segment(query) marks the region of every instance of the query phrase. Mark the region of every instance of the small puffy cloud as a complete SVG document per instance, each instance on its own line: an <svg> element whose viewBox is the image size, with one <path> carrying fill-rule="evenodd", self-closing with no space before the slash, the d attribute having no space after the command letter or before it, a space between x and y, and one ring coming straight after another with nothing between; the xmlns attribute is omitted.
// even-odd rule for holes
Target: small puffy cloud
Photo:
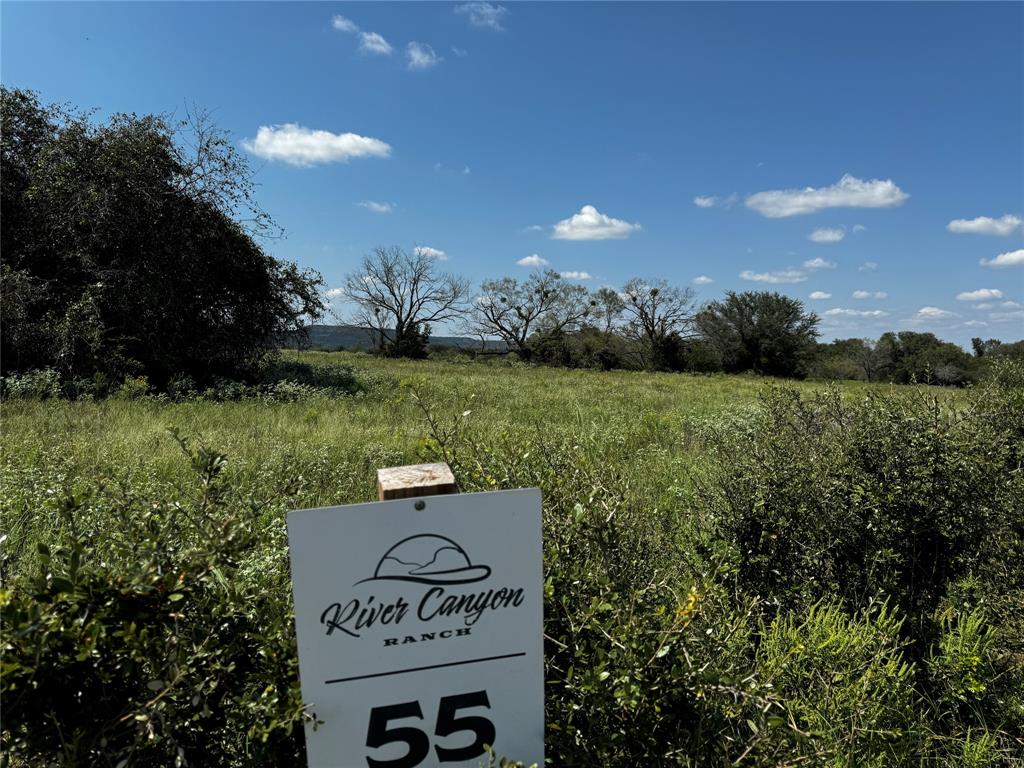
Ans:
<svg viewBox="0 0 1024 768"><path fill-rule="evenodd" d="M970 320L965 322L964 321L964 325L970 327L984 327L988 325L988 323L984 321L974 320Z"/></svg>
<svg viewBox="0 0 1024 768"><path fill-rule="evenodd" d="M754 282L762 282L772 284L790 284L802 282L807 280L807 276L804 272L797 270L790 269L770 272L758 273L748 270L743 271L738 275L741 279Z"/></svg>
<svg viewBox="0 0 1024 768"><path fill-rule="evenodd" d="M251 153L268 160L280 160L296 166L309 166L332 162L347 162L350 158L371 157L389 157L391 150L390 145L378 139L351 133L336 134L329 131L309 129L294 123L271 126L260 126L254 139L244 139L241 145Z"/></svg>
<svg viewBox="0 0 1024 768"><path fill-rule="evenodd" d="M390 55L393 50L392 46L379 34L375 32L362 32L360 35L360 42L359 49L361 52L378 55Z"/></svg>
<svg viewBox="0 0 1024 768"><path fill-rule="evenodd" d="M877 271L878 267L879 266L877 262L870 261L866 261L859 267L859 271Z"/></svg>
<svg viewBox="0 0 1024 768"><path fill-rule="evenodd" d="M362 207L374 213L385 214L392 212L394 209L394 204L390 203L366 200L356 203L357 206Z"/></svg>
<svg viewBox="0 0 1024 768"><path fill-rule="evenodd" d="M807 187L803 189L771 190L756 193L746 198L746 205L768 218L780 218L811 213L828 208L883 208L901 205L909 196L891 180L861 180L847 173L835 185L819 188Z"/></svg>
<svg viewBox="0 0 1024 768"><path fill-rule="evenodd" d="M472 26L489 28L498 31L504 31L502 22L510 13L506 7L488 2L468 2L456 6L453 11L457 15L466 15Z"/></svg>
<svg viewBox="0 0 1024 768"><path fill-rule="evenodd" d="M980 216L973 219L956 219L949 222L946 227L948 231L958 234L977 234L1001 236L1009 236L1024 225L1024 221L1019 217L1007 214L997 219L985 216Z"/></svg>
<svg viewBox="0 0 1024 768"><path fill-rule="evenodd" d="M415 255L426 256L441 261L447 260L448 258L447 254L441 250L427 246L418 246L414 248Z"/></svg>
<svg viewBox="0 0 1024 768"><path fill-rule="evenodd" d="M559 272L562 278L578 280L589 280L594 278L586 271L573 271L565 271Z"/></svg>
<svg viewBox="0 0 1024 768"><path fill-rule="evenodd" d="M738 201L738 196L735 192L725 197L711 196L697 196L692 199L695 206L702 208L709 208L717 206L726 208L730 208Z"/></svg>
<svg viewBox="0 0 1024 768"><path fill-rule="evenodd" d="M363 53L379 55L390 55L394 49L379 33L362 31L352 20L340 15L335 15L332 19L332 26L335 30L358 35L360 40L359 50Z"/></svg>
<svg viewBox="0 0 1024 768"><path fill-rule="evenodd" d="M1000 268L1024 265L1024 249L1017 250L1003 253L992 259L986 259L982 258L979 262L982 266L996 268Z"/></svg>
<svg viewBox="0 0 1024 768"><path fill-rule="evenodd" d="M330 299L334 300L340 298L344 296L344 289L340 287L330 288L326 293L326 296Z"/></svg>
<svg viewBox="0 0 1024 768"><path fill-rule="evenodd" d="M814 291L809 294L809 298L813 300L825 300L831 298L832 294L826 292L820 291Z"/></svg>
<svg viewBox="0 0 1024 768"><path fill-rule="evenodd" d="M516 262L519 266L536 267L548 266L549 262L538 254L532 254L521 259Z"/></svg>
<svg viewBox="0 0 1024 768"><path fill-rule="evenodd" d="M856 234L862 232L866 230L865 226L861 224L855 224L852 228L852 232Z"/></svg>
<svg viewBox="0 0 1024 768"><path fill-rule="evenodd" d="M889 316L888 312L881 310L859 310L844 308L835 308L824 311L823 316L834 318L837 317L873 317L877 318Z"/></svg>
<svg viewBox="0 0 1024 768"><path fill-rule="evenodd" d="M593 205L584 205L578 213L555 224L551 235L552 239L581 241L615 239L625 239L632 233L641 228L639 224L613 218L601 213Z"/></svg>
<svg viewBox="0 0 1024 768"><path fill-rule="evenodd" d="M332 25L335 30L350 33L354 33L358 31L358 26L352 21L341 15L335 15L332 20Z"/></svg>
<svg viewBox="0 0 1024 768"><path fill-rule="evenodd" d="M406 50L408 62L408 68L411 70L420 70L432 68L443 60L434 50L430 45L413 41L409 43Z"/></svg>
<svg viewBox="0 0 1024 768"><path fill-rule="evenodd" d="M872 298L879 299L884 299L888 297L887 293L883 291L872 292L863 290L857 290L852 293L852 297L859 300Z"/></svg>
<svg viewBox="0 0 1024 768"><path fill-rule="evenodd" d="M984 288L971 291L967 291L959 293L956 298L961 301L990 301L996 299L1002 299L1004 294L999 289L988 289Z"/></svg>
<svg viewBox="0 0 1024 768"><path fill-rule="evenodd" d="M840 228L819 228L814 230L808 235L808 239L817 243L834 243L842 241L845 236L845 231Z"/></svg>
<svg viewBox="0 0 1024 768"><path fill-rule="evenodd" d="M1017 302L1010 300L1008 300L1001 303L1000 306L1004 308L1021 308L1023 305Z"/></svg>
<svg viewBox="0 0 1024 768"><path fill-rule="evenodd" d="M936 320L941 320L952 319L958 317L956 313L933 306L925 306L918 310L913 319L921 321Z"/></svg>
<svg viewBox="0 0 1024 768"><path fill-rule="evenodd" d="M460 47L452 46L451 49L452 52L456 57L461 58L468 56L468 51Z"/></svg>
<svg viewBox="0 0 1024 768"><path fill-rule="evenodd" d="M809 269L816 269L835 268L836 264L825 259L818 257L803 262L803 267Z"/></svg>
<svg viewBox="0 0 1024 768"><path fill-rule="evenodd" d="M695 277L692 281L694 285L708 285L713 283L715 281L710 277L703 275Z"/></svg>

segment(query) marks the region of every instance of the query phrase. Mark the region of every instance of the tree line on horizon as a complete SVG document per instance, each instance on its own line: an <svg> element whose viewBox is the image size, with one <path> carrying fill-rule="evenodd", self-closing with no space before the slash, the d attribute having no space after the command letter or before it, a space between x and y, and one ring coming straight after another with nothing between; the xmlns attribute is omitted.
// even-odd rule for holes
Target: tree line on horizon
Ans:
<svg viewBox="0 0 1024 768"><path fill-rule="evenodd" d="M370 331L380 354L396 357L426 358L432 325L443 322L481 340L500 339L508 352L527 362L577 368L744 373L797 378L811 377L961 385L973 382L993 357L1024 357L1024 342L1005 344L995 339L973 338L973 355L929 332L886 332L876 340L856 338L818 343L820 318L796 299L771 291L726 292L725 297L700 304L692 288L674 285L663 279L630 278L621 288L604 287L591 291L549 269L536 271L524 279L509 277L484 280L476 292L465 278L441 271L435 258L417 249L410 254L398 247L379 247L363 258L359 269L346 277L340 292L354 308L351 322Z"/></svg>
<svg viewBox="0 0 1024 768"><path fill-rule="evenodd" d="M0 304L0 368L4 376L49 370L63 391L102 394L133 378L164 392L177 380L203 385L217 379L256 380L273 364L281 341L296 338L328 312L324 281L317 272L274 258L263 245L280 231L255 200L253 170L205 113L189 110L180 118L118 114L102 122L62 105L44 105L32 91L0 87L0 241L3 300ZM622 287L590 290L547 269L523 278L486 279L476 292L465 278L446 273L426 251L377 247L347 279L341 291L355 309L354 323L373 332L380 354L413 358L426 356L432 326L446 322L480 339L501 339L508 352L530 363L586 368L711 372L753 372L764 375L965 384L975 379L993 356L1024 356L1024 344L975 339L973 356L929 333L887 333L876 341L851 339L819 344L818 317L799 301L773 292L729 292L721 299L699 304L693 291L661 279L630 279Z"/></svg>

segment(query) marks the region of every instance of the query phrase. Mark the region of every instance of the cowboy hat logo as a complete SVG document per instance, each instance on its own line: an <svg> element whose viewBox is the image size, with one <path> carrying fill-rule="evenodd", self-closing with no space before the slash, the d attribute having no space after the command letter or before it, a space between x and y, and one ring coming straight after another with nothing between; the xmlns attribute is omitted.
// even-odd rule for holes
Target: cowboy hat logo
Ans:
<svg viewBox="0 0 1024 768"><path fill-rule="evenodd" d="M491 573L491 567L484 565L473 565L466 551L454 541L446 537L433 534L419 534L399 541L386 552L378 563L374 575L355 583L385 580L401 581L428 584L463 584L477 582L487 578Z"/></svg>

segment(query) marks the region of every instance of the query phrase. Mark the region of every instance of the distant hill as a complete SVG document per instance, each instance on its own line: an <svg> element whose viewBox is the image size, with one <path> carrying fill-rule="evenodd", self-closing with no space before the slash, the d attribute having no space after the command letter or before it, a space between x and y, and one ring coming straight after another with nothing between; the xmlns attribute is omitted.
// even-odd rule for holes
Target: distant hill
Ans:
<svg viewBox="0 0 1024 768"><path fill-rule="evenodd" d="M302 347L317 350L358 349L367 350L375 348L376 344L373 332L369 329L351 325L312 325L307 328L309 340L302 342ZM480 349L481 343L479 339L457 336L430 336L430 347L454 347L464 349ZM484 348L490 351L500 351L505 349L504 343L496 340L487 340ZM295 336L283 339L282 346L288 348L297 346Z"/></svg>

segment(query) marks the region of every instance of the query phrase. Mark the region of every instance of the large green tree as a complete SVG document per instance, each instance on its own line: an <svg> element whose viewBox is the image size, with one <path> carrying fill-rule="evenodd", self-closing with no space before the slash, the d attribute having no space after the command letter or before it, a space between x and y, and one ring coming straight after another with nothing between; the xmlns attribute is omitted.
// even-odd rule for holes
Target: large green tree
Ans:
<svg viewBox="0 0 1024 768"><path fill-rule="evenodd" d="M101 374L114 380L127 375L146 375L157 385L180 373L203 379L211 374L243 375L261 364L278 336L301 328L305 319L321 314L320 276L269 256L259 242L274 232L273 224L255 202L251 169L223 132L214 129L203 115L190 114L175 124L161 116L115 115L102 124L63 108L44 106L32 92L4 88L0 94L2 149L2 362L5 371L52 367L68 380Z"/></svg>
<svg viewBox="0 0 1024 768"><path fill-rule="evenodd" d="M813 312L805 312L802 302L775 292L748 292L738 293L729 291L723 300L710 302L697 314L696 323L698 331L719 352L725 371L736 372L750 370L763 374L781 376L806 376L807 366L814 352L819 318Z"/></svg>

